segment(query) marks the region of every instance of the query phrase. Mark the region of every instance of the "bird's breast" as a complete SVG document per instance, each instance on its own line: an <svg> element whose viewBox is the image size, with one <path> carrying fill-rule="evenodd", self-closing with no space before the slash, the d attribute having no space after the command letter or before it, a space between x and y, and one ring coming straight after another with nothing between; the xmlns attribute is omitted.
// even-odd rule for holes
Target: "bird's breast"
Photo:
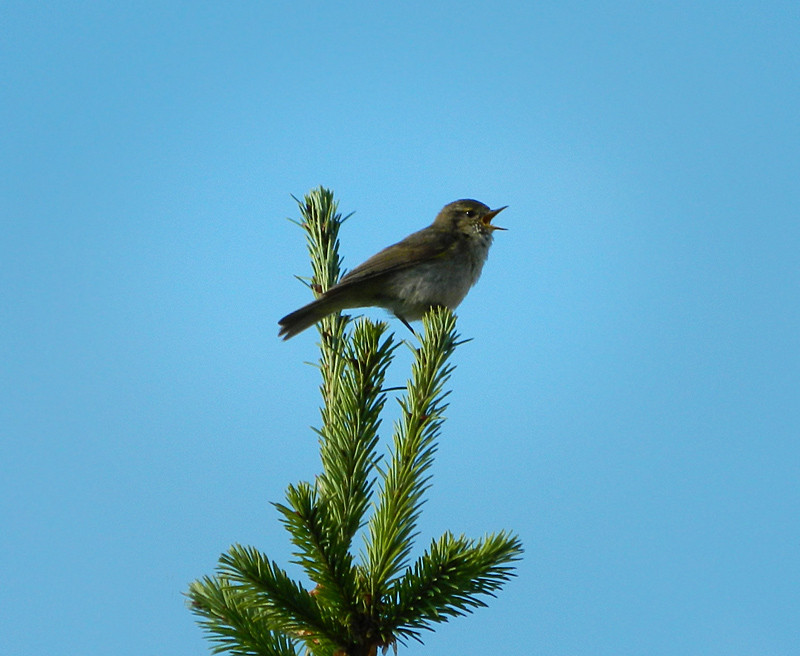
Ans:
<svg viewBox="0 0 800 656"><path fill-rule="evenodd" d="M431 306L442 305L454 310L460 304L470 289L478 280L488 253L488 244L472 243L469 248L449 252L441 256L397 272L390 284L394 304L391 310L409 320L419 319Z"/></svg>

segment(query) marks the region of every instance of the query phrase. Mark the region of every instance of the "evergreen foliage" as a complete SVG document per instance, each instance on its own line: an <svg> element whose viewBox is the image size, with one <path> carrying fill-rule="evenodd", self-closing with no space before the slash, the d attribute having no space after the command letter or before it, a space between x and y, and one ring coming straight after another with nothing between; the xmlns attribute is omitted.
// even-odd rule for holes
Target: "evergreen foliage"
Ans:
<svg viewBox="0 0 800 656"><path fill-rule="evenodd" d="M400 400L401 416L396 424L388 461L382 464L378 455L380 416L387 399L384 378L397 346L385 323L360 320L349 333L347 316L336 313L319 322L323 403L318 431L322 469L315 481L289 485L284 503L274 503L295 547L295 561L307 573L308 585L291 579L281 567L254 548L235 545L220 557L216 574L191 583L188 594L190 606L213 641L213 651L246 656L289 656L304 651L315 656L372 656L411 638L420 640L421 631L483 605L513 574L513 563L521 557L522 545L516 536L505 531L474 540L445 533L414 562L410 561L417 525L444 416L447 383L454 367L448 362L458 343L454 317L448 309L434 309L425 316L419 347L413 347L412 375ZM298 201L314 273L308 284L318 295L341 277L338 231L343 220L331 191L319 187ZM355 555L353 541L362 533L364 549Z"/></svg>

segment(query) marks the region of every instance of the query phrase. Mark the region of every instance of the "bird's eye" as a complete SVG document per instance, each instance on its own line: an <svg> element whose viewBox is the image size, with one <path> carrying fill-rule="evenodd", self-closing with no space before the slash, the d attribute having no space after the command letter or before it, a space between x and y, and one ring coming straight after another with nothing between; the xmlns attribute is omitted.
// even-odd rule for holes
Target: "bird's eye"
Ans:
<svg viewBox="0 0 800 656"><path fill-rule="evenodd" d="M475 212L474 210L466 210L465 213L466 216L470 218L474 217L476 213Z"/></svg>

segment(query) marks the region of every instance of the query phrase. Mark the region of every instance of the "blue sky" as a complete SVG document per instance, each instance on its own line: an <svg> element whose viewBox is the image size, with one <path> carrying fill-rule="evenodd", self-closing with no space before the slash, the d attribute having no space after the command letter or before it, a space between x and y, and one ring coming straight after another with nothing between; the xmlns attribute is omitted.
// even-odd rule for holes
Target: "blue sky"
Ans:
<svg viewBox="0 0 800 656"><path fill-rule="evenodd" d="M519 532L527 550L518 575L487 608L443 626L405 654L526 653L547 655L796 654L800 640L800 127L800 7L796 2L304 3L5 3L0 13L0 218L0 347L0 493L2 497L0 649L4 654L199 654L208 646L181 597L190 580L211 572L219 554L234 542L254 545L285 564L290 546L269 501L281 501L287 483L311 479L319 468L313 425L318 422L318 372L303 363L317 357L313 330L283 344L277 337L277 319L309 299L293 276L309 269L292 199L320 183L335 190L344 212L357 212L341 231L342 251L349 267L430 221L443 204L465 196L508 207L481 280L459 309L459 330L474 340L457 350L450 405L421 528L423 544L446 529L476 537L505 527ZM410 362L403 352L388 379L402 385Z"/></svg>

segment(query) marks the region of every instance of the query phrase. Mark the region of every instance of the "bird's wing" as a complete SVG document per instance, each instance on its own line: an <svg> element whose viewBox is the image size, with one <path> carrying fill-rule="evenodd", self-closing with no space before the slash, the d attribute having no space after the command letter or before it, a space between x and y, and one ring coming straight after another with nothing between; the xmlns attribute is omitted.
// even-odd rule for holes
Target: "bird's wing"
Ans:
<svg viewBox="0 0 800 656"><path fill-rule="evenodd" d="M419 263L432 260L444 254L449 250L456 238L451 233L444 231L438 234L432 234L430 226L407 237L400 242L386 248L370 258L346 274L338 283L337 287L376 278L383 275L407 268Z"/></svg>

